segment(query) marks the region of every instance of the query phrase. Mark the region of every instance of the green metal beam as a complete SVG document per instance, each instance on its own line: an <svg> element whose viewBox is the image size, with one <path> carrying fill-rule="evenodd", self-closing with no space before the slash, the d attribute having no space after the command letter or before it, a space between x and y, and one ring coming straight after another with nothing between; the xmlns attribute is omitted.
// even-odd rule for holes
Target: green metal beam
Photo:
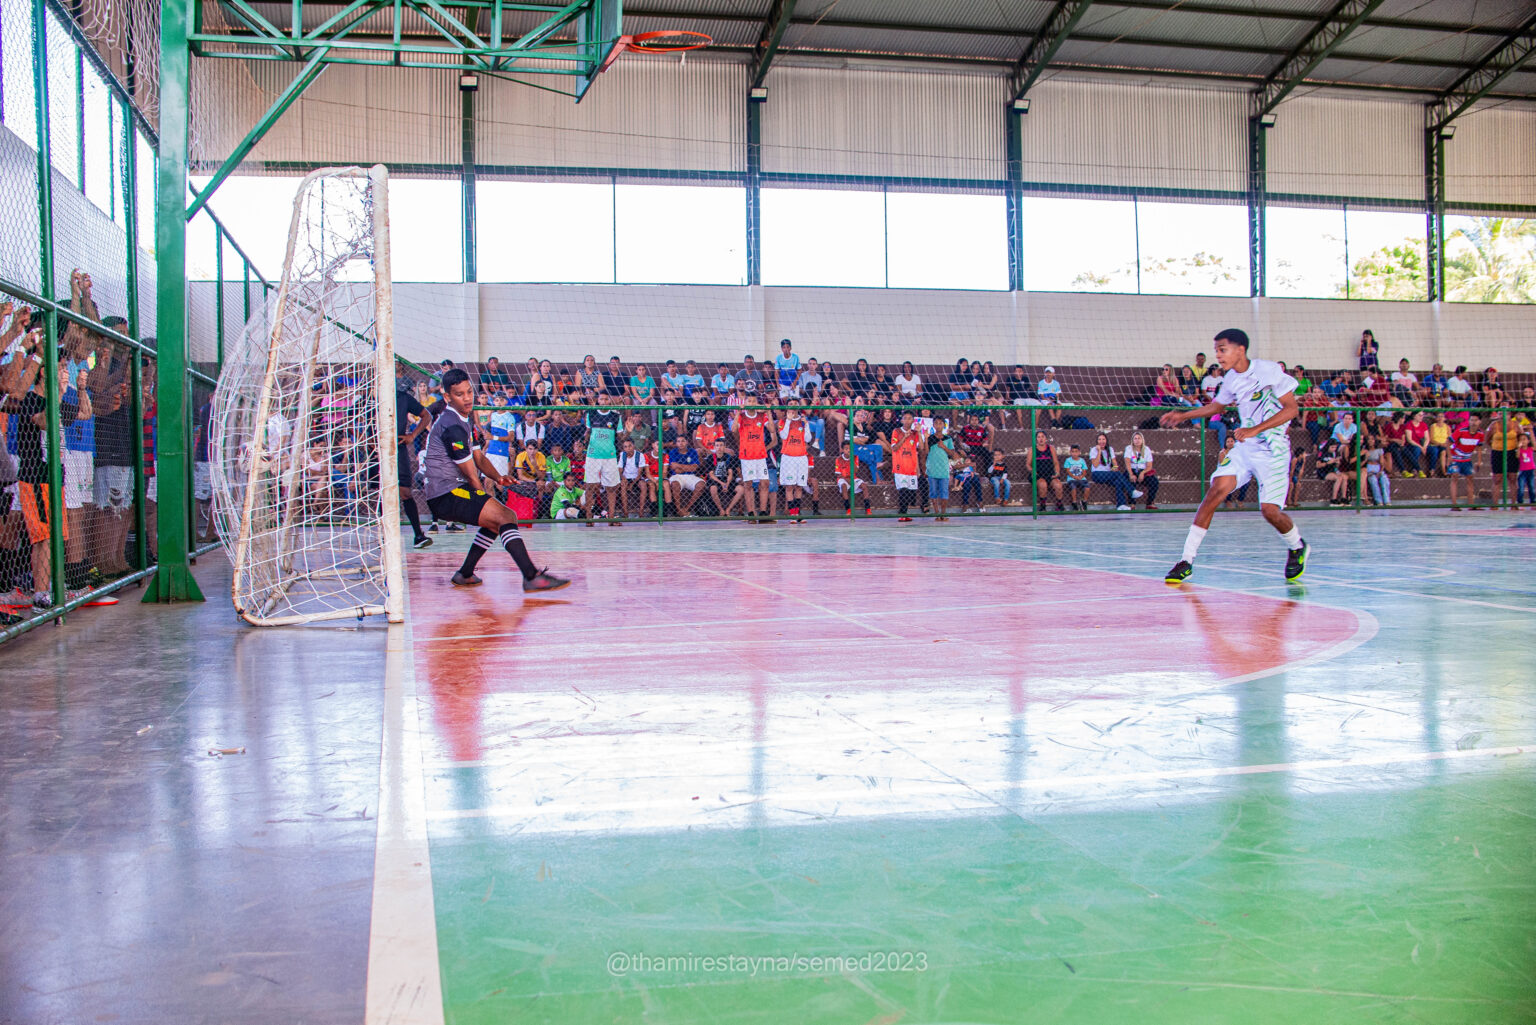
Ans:
<svg viewBox="0 0 1536 1025"><path fill-rule="evenodd" d="M1536 50L1536 14L1532 14L1525 23L1508 37L1440 96L1437 103L1431 106L1428 117L1430 131L1437 131L1470 109L1472 105L1492 92L1498 85L1521 67Z"/></svg>
<svg viewBox="0 0 1536 1025"><path fill-rule="evenodd" d="M331 51L326 46L315 53L302 70L274 101L263 115L224 161L210 180L185 211L184 219L189 221L203 208L214 193L307 88L327 66L323 58Z"/></svg>
<svg viewBox="0 0 1536 1025"><path fill-rule="evenodd" d="M157 462L158 506L166 512L157 517L157 568L145 593L144 602L202 601L203 596L189 569L187 520L189 456L183 425L188 421L188 340L185 207L187 190L190 97L190 49L188 44L198 0L163 0L161 10L160 57L160 146L157 177L157 415L159 424Z"/></svg>
<svg viewBox="0 0 1536 1025"><path fill-rule="evenodd" d="M774 0L767 17L763 22L760 37L753 50L753 66L750 87L757 88L763 84L772 62L780 47L784 35L791 23L797 0Z"/></svg>
<svg viewBox="0 0 1536 1025"><path fill-rule="evenodd" d="M1265 80L1256 94L1252 113L1255 117L1269 113L1292 91L1357 27L1385 0L1340 0L1333 8L1303 39Z"/></svg>
<svg viewBox="0 0 1536 1025"><path fill-rule="evenodd" d="M63 522L64 513L61 442L60 390L58 372L59 316L51 304L44 317L44 351L41 371L44 381L49 500L48 506L51 601L56 608L66 602L64 571ZM56 294L52 194L53 174L51 165L52 141L50 128L47 24L43 0L32 0L33 61L37 148L40 281L42 293L50 298Z"/></svg>
<svg viewBox="0 0 1536 1025"><path fill-rule="evenodd" d="M1094 0L1060 0L1019 59L1012 72L1013 94L1015 99L1022 99L1042 73L1092 4Z"/></svg>

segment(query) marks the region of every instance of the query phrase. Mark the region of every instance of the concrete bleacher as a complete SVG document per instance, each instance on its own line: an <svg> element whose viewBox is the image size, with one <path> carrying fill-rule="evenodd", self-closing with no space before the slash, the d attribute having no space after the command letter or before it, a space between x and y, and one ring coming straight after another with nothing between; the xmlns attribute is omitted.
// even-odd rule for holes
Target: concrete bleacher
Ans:
<svg viewBox="0 0 1536 1025"><path fill-rule="evenodd" d="M1143 430L1160 480L1159 506L1189 506L1198 502L1203 484L1219 455L1216 433L1188 425L1168 430L1155 425L1156 418L1167 409L1148 404L1160 367L1054 365L1072 413L1093 422L1094 430L1050 428L1047 407L1038 407L1038 421L1063 459L1075 443L1086 453L1100 431L1107 434L1116 453L1122 453L1134 431ZM1028 506L1032 467L1032 438L1030 430L1017 428L1017 415L1012 409L991 413L995 448L1002 451L1012 484L1014 504ZM1449 486L1444 477L1411 478L1393 474L1393 502L1448 502ZM813 475L824 496L822 515L841 511L836 495L833 454L840 450L840 441L829 437L829 457L818 460ZM915 369L925 383L925 402L946 403L951 365L921 364ZM1292 505L1323 505L1331 495L1330 485L1317 479L1309 464L1291 498ZM875 507L893 509L896 499L887 461L880 471L881 484L873 484L867 467L857 470ZM1536 384L1536 373L1503 373L1505 389L1516 394L1527 384ZM1114 507L1114 493L1109 486L1094 484L1088 493L1091 506ZM502 363L500 369L516 389L523 387L525 370L523 363ZM1503 488L1501 482L1485 475L1477 480L1483 499L1490 499ZM1311 449L1307 433L1298 422L1292 429L1293 450ZM1025 369L1032 384L1043 377L1044 365L1028 364ZM575 375L580 364L553 364L555 375ZM478 382L486 373L486 365L461 364ZM1327 379L1335 372L1327 369L1308 369L1314 383ZM707 378L719 361L702 361L698 366ZM851 373L851 366L839 365L835 372L840 379ZM983 480L987 507L994 504L988 483ZM899 372L900 360L885 365L893 372ZM1013 368L999 365L998 371L1005 376ZM662 367L647 366L659 377ZM1137 408L1095 409L1104 406ZM958 506L957 492L950 499Z"/></svg>

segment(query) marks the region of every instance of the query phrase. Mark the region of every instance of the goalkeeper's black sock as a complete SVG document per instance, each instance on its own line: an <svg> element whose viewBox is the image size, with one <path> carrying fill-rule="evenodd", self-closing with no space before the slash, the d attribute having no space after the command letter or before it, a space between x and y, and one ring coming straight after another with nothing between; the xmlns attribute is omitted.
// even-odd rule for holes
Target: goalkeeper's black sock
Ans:
<svg viewBox="0 0 1536 1025"><path fill-rule="evenodd" d="M506 524L501 528L499 539L520 570L525 580L530 580L537 576L539 572L535 566L520 535L517 524Z"/></svg>
<svg viewBox="0 0 1536 1025"><path fill-rule="evenodd" d="M413 530L413 537L418 540L424 536L418 511L413 498L401 497L400 503Z"/></svg>
<svg viewBox="0 0 1536 1025"><path fill-rule="evenodd" d="M486 528L481 527L472 540L471 545L459 572L462 576L467 577L472 575L481 557L496 539L496 534Z"/></svg>

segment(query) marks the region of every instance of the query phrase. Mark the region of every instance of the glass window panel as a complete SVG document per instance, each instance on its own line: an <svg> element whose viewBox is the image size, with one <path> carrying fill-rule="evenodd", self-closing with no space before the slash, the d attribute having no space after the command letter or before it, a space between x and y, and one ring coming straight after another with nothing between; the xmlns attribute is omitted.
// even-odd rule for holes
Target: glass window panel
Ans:
<svg viewBox="0 0 1536 1025"><path fill-rule="evenodd" d="M1342 298L1346 290L1345 220L1343 208L1307 208L1270 205L1266 209L1266 239L1267 251L1266 292L1270 297Z"/></svg>
<svg viewBox="0 0 1536 1025"><path fill-rule="evenodd" d="M392 276L395 281L446 282L463 282L462 186L459 180L391 178L389 191Z"/></svg>
<svg viewBox="0 0 1536 1025"><path fill-rule="evenodd" d="M1536 303L1536 218L1450 216L1446 218L1446 291L1448 300L1466 302Z"/></svg>
<svg viewBox="0 0 1536 1025"><path fill-rule="evenodd" d="M1136 207L1141 259L1140 291L1145 294L1247 296L1250 291L1249 258L1247 240L1247 209L1241 206L1185 203L1137 202Z"/></svg>
<svg viewBox="0 0 1536 1025"><path fill-rule="evenodd" d="M1355 299L1427 300L1426 249L1425 242L1426 222L1423 213L1400 211L1373 211L1350 209L1346 211L1348 275L1345 297Z"/></svg>
<svg viewBox="0 0 1536 1025"><path fill-rule="evenodd" d="M1136 227L1133 203L1125 200L1092 200L1049 197L1024 197L1022 206L1024 239L1024 287L1038 291L1136 292Z"/></svg>
<svg viewBox="0 0 1536 1025"><path fill-rule="evenodd" d="M888 286L897 288L1008 289L1006 202L1003 196L932 193L889 192L886 197Z"/></svg>
<svg viewBox="0 0 1536 1025"><path fill-rule="evenodd" d="M77 76L77 47L50 10L47 17L48 122L52 165L72 184L79 185L79 147L77 101L79 83Z"/></svg>
<svg viewBox="0 0 1536 1025"><path fill-rule="evenodd" d="M613 186L604 184L486 181L476 183L477 270L480 281L587 283L610 283L614 282Z"/></svg>
<svg viewBox="0 0 1536 1025"><path fill-rule="evenodd" d="M34 93L34 71L32 29L32 9L30 3L18 3L14 2L0 4L0 54L4 55L0 81L0 122L36 151L36 117Z"/></svg>
<svg viewBox="0 0 1536 1025"><path fill-rule="evenodd" d="M835 190L772 189L762 192L762 273L764 285L799 285L881 287L885 285L884 196L879 192Z"/></svg>
<svg viewBox="0 0 1536 1025"><path fill-rule="evenodd" d="M112 201L112 182L115 160L112 152L111 97L107 85L92 68L87 67L84 72L84 191L88 199L104 212L110 212Z"/></svg>
<svg viewBox="0 0 1536 1025"><path fill-rule="evenodd" d="M617 281L649 283L745 284L746 192L743 188L677 185L617 185L615 196L615 232Z"/></svg>

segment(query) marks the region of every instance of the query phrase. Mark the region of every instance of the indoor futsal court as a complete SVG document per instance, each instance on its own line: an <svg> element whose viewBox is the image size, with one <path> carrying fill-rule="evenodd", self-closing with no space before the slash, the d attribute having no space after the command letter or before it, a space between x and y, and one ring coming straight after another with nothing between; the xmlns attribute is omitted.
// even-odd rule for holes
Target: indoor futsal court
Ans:
<svg viewBox="0 0 1536 1025"><path fill-rule="evenodd" d="M1536 1022L1536 15L1526 0L13 0L0 14L0 1025L1021 1025L1025 1023L1501 1025Z"/></svg>

